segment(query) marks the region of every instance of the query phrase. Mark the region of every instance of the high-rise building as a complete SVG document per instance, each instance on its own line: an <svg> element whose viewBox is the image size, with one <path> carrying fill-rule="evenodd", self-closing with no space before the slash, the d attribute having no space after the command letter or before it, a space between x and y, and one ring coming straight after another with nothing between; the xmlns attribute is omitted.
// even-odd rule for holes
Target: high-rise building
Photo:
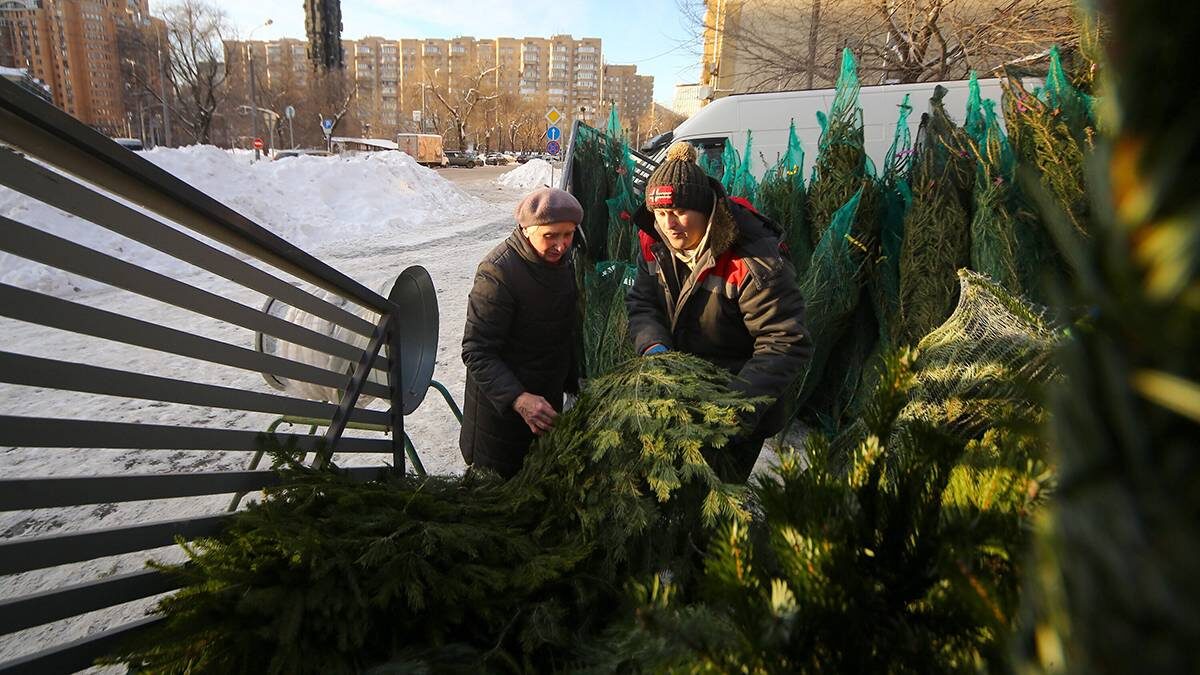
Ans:
<svg viewBox="0 0 1200 675"><path fill-rule="evenodd" d="M511 94L524 101L542 101L561 112L564 131L577 118L595 126L604 123L610 97L631 122L650 108L654 78L636 74L636 66L614 67L611 81L605 79L601 39L557 35L550 38L524 37L421 39L369 37L341 42L345 58L345 71L354 84L357 119L369 126L371 135L387 137L399 131L432 131L445 128L450 115L439 97L451 105L460 105L468 91L475 88L477 96L489 101L502 94ZM280 72L292 72L299 66L295 56L299 41L286 39L252 44L260 85L280 82ZM231 73L240 71L248 43L229 41L225 46ZM479 105L472 114L483 123L485 134L495 125L495 106Z"/></svg>
<svg viewBox="0 0 1200 675"><path fill-rule="evenodd" d="M610 105L615 105L624 128L633 131L642 117L649 113L653 102L653 76L637 75L637 65L604 65L604 75L603 100Z"/></svg>
<svg viewBox="0 0 1200 675"><path fill-rule="evenodd" d="M10 34L9 63L0 64L26 69L48 86L55 104L82 121L110 135L131 135L135 127L144 127L153 103L139 94L159 87L160 64L146 62L151 52L167 58L166 49L150 51L145 43L148 35L165 41L165 26L161 20L150 18L148 0L7 0L0 4L0 19ZM130 88L125 87L132 77L135 81ZM140 46L139 52L129 51Z"/></svg>

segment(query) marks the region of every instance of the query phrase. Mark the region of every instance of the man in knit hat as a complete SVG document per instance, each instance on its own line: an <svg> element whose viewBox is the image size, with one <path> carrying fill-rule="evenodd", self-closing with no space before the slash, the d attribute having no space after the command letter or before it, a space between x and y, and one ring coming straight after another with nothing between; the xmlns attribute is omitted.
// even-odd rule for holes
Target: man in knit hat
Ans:
<svg viewBox="0 0 1200 675"><path fill-rule="evenodd" d="M491 469L508 479L516 474L534 437L549 430L562 407L564 391L574 392L578 381L573 357L576 331L576 291L571 250L575 232L583 217L582 207L570 193L554 188L539 188L525 197L515 209L516 229L480 262L469 297L463 341L463 360L467 369L460 447L466 464Z"/></svg>
<svg viewBox="0 0 1200 675"><path fill-rule="evenodd" d="M644 204L635 216L641 249L636 280L626 297L630 336L638 354L653 355L674 349L698 356L737 375L733 384L749 397L768 396L774 401L745 416L745 433L722 448L708 448L705 455L721 477L728 482L746 482L766 439L782 429L786 413L778 400L801 373L811 354L811 344L804 323L804 304L791 264L780 252L780 228L753 209L746 201L728 198L719 182L711 178L696 164L696 150L684 141L673 145L647 182Z"/></svg>

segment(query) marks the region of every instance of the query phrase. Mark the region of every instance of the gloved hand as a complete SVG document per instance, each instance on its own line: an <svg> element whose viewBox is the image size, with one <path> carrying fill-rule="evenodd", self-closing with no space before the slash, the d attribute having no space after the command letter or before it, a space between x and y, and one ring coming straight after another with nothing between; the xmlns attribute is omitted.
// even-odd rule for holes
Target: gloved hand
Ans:
<svg viewBox="0 0 1200 675"><path fill-rule="evenodd" d="M670 351L668 347L660 343L656 343L645 350L642 354L644 356L648 356L666 353L666 352Z"/></svg>

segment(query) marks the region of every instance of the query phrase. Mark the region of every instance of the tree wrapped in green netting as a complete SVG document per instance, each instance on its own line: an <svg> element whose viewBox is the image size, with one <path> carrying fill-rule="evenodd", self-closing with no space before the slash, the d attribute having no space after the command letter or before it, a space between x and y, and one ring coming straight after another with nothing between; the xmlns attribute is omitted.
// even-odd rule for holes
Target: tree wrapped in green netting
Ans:
<svg viewBox="0 0 1200 675"><path fill-rule="evenodd" d="M719 178L727 194L732 190L741 162L737 152L733 147L731 143L727 141L724 145L721 157L721 170Z"/></svg>
<svg viewBox="0 0 1200 675"><path fill-rule="evenodd" d="M812 255L812 243L805 212L806 193L803 178L804 150L796 133L794 119L790 124L787 150L775 165L766 172L758 188L758 198L756 205L761 212L784 228L784 239L788 249L788 254L796 270L797 278L805 278Z"/></svg>
<svg viewBox="0 0 1200 675"><path fill-rule="evenodd" d="M385 663L381 672L551 671L563 667L582 641L611 622L627 578L656 572L666 565L682 573L706 524L724 518L745 521L744 488L722 484L707 462L740 429L738 417L756 403L728 390L730 375L693 356L670 354L639 359L591 383L574 407L560 416L552 432L536 440L522 470L507 484L487 475L417 480L413 477L357 483L337 472L307 470L289 461L281 486L266 489L264 500L233 516L220 535L186 544L188 564L157 566L184 582L184 589L161 600L156 611L165 620L119 650L114 659L140 671L167 673L354 673Z"/></svg>
<svg viewBox="0 0 1200 675"><path fill-rule="evenodd" d="M797 382L795 394L791 397L797 411L802 410L825 379L829 360L843 345L842 340L851 328L860 297L860 270L863 264L863 250L851 235L851 227L856 218L862 195L861 189L834 216L832 225L824 233L813 254L811 265L806 276L800 280L800 288L805 301L805 320L813 345L813 353L803 376ZM841 372L832 375L842 376Z"/></svg>
<svg viewBox="0 0 1200 675"><path fill-rule="evenodd" d="M814 248L831 224L834 214L846 204L853 195L863 190L858 211L858 221L850 230L862 241L873 239L876 202L870 174L869 160L865 151L862 119L858 101L860 87L854 57L848 48L843 53L840 73L836 85L836 93L828 115L817 113L822 131L808 191L808 218Z"/></svg>
<svg viewBox="0 0 1200 675"><path fill-rule="evenodd" d="M923 116L918 135L911 175L913 199L903 224L903 241L900 257L900 319L895 325L894 345L915 344L927 333L946 319L956 306L958 290L957 270L968 265L970 258L970 198L975 170L965 134L946 113L942 100L948 90L938 84L930 101L930 112Z"/></svg>
<svg viewBox="0 0 1200 675"><path fill-rule="evenodd" d="M833 450L834 442L813 432L804 455L784 450L774 474L763 478L752 490L761 515L748 523L730 522L709 547L702 582L694 589L649 577L637 588L641 603L634 618L609 632L605 648L592 654L590 672L886 673L1003 672L1008 662L1007 640L1016 618L1031 521L1044 500L1049 476L1043 461L1044 444L1026 428L1008 426L1002 417L970 440L945 431L935 423L900 420L921 370L916 353L902 352L885 358L883 371L858 423L835 443L851 449L848 460Z"/></svg>
<svg viewBox="0 0 1200 675"><path fill-rule="evenodd" d="M1092 152L1095 127L1090 98L1073 88L1063 72L1061 63L1056 50L1051 53L1051 65L1046 87L1035 95L1026 91L1019 81L1009 76L1004 83L1004 118L1009 139L1018 162L1028 168L1026 182L1040 184L1065 211L1078 232L1086 235L1086 224L1089 218L1086 194L1085 158ZM1039 240L1038 247L1051 248L1043 232L1029 232L1030 237Z"/></svg>
<svg viewBox="0 0 1200 675"><path fill-rule="evenodd" d="M585 271L583 279L583 319L584 377L593 378L607 373L636 355L628 336L628 318L625 306L625 296L636 274L636 266L619 261L597 262L591 269Z"/></svg>
<svg viewBox="0 0 1200 675"><path fill-rule="evenodd" d="M1025 303L1017 293L976 272L964 269L958 271L960 290L957 308L949 318L920 341L915 381L907 404L897 419L902 423L911 419L934 425L965 438L974 438L998 419L1008 419L1025 424L1032 430L1043 410L1039 395L1029 387L1030 383L1048 383L1054 379L1053 353L1062 340L1062 334L1043 317L1041 310Z"/></svg>
<svg viewBox="0 0 1200 675"><path fill-rule="evenodd" d="M901 104L892 142L886 155L883 170L879 180L880 205L879 210L879 260L872 268L869 285L879 329L881 347L888 348L894 332L892 326L899 320L900 254L902 248L904 219L912 200L912 193L909 183L913 152L908 119L913 109L906 94Z"/></svg>
<svg viewBox="0 0 1200 675"><path fill-rule="evenodd" d="M851 326L834 339L844 341L828 357L832 360L823 366L825 375L818 382L806 381L805 388L815 387L801 394L809 418L820 418L825 426L835 429L847 411L860 383L865 363L876 346L878 325L867 289L867 284L879 255L878 193L872 167L865 150L861 109L858 105L859 83L854 56L846 49L843 55L835 96L827 115L818 112L822 133L808 189L808 221L815 246L809 274L821 266L840 267L840 261L822 261L819 243L841 209L853 198L855 202L854 216L846 238L855 259L857 278L837 284L838 293L849 293L854 297L827 299L806 295L806 303L849 308L851 316L838 320ZM813 293L825 292L813 287Z"/></svg>
<svg viewBox="0 0 1200 675"><path fill-rule="evenodd" d="M608 245L612 220L607 201L615 195L619 175L616 169L621 166L620 155L620 142L586 125L578 125L572 144L571 192L580 201L584 214L580 227L582 238L586 243L586 263L609 259Z"/></svg>
<svg viewBox="0 0 1200 675"><path fill-rule="evenodd" d="M970 267L987 276L1014 293L1024 294L1029 291L1029 284L1041 271L1031 267L1045 257L1043 253L1031 249L1022 233L1037 225L1030 222L1028 213L1024 217L1026 222L1019 222L1022 212L1014 193L1015 159L995 112L993 100L979 100L977 80L971 79L972 101L968 108L968 120L977 119L965 128L971 142L969 146L976 158L976 177L974 189L974 210L970 227Z"/></svg>
<svg viewBox="0 0 1200 675"><path fill-rule="evenodd" d="M635 266L638 253L637 229L631 218L640 206L633 181L634 165L627 141L622 138L615 107L611 110L606 134L581 124L573 153L572 191L584 207L584 220L581 226L587 245L576 261L576 282L580 292L582 372L585 377L594 377L606 372L631 354L624 341L627 323L624 306L625 275L622 271Z"/></svg>
<svg viewBox="0 0 1200 675"><path fill-rule="evenodd" d="M745 198L753 204L757 204L757 193L758 185L752 171L752 132L747 130L746 143L740 159L735 170L733 170L733 176L727 188L727 195Z"/></svg>

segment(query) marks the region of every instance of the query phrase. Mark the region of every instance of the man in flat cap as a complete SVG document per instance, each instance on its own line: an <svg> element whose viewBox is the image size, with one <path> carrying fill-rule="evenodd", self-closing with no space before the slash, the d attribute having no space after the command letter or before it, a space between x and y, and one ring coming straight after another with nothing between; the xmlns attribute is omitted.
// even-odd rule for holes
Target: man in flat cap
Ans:
<svg viewBox="0 0 1200 675"><path fill-rule="evenodd" d="M508 479L517 473L534 438L549 430L562 407L564 391L573 393L578 385L574 356L577 296L571 250L574 234L583 217L582 205L568 192L553 188L539 188L525 197L514 212L518 227L480 262L469 297L463 343L463 358L467 371L460 449L467 464L491 469Z"/></svg>

